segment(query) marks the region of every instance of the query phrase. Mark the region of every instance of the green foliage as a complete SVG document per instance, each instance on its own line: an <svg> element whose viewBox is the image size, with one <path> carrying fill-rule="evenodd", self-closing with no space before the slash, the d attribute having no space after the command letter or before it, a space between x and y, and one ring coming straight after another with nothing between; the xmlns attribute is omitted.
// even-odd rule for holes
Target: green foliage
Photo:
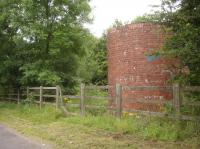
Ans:
<svg viewBox="0 0 200 149"><path fill-rule="evenodd" d="M25 119L38 124L47 124L51 122L55 122L61 115L61 112L56 110L55 108L49 107L47 106L43 108L40 110L38 106L33 104L25 104L18 106L15 104L1 103L0 105L0 109L3 111L9 111L9 116L13 115L19 118L25 118ZM2 118L1 116L0 119Z"/></svg>
<svg viewBox="0 0 200 149"><path fill-rule="evenodd" d="M152 14L146 14L142 16L137 17L132 23L156 23L161 24L168 33L172 33L170 37L167 39L162 51L160 53L165 57L171 59L179 60L179 65L177 65L177 62L170 64L171 69L176 69L176 73L174 77L174 80L184 84L196 85L200 85L200 80L198 76L200 75L200 54L199 56L200 47L199 43L200 37L200 9L200 1L182 0L162 0L161 11L156 11ZM189 67L189 75L187 69Z"/></svg>
<svg viewBox="0 0 200 149"><path fill-rule="evenodd" d="M120 20L116 19L114 23L107 29L107 31L117 28L125 26L125 25L131 23L129 21L125 22L123 22Z"/></svg>
<svg viewBox="0 0 200 149"><path fill-rule="evenodd" d="M103 85L107 85L108 82L106 81L108 80L107 77L108 72L107 59L107 51L106 42L107 38L105 34L99 39L98 38L98 42L96 46L92 55L93 58L96 64L96 69L95 73L92 78L92 83L94 84Z"/></svg>
<svg viewBox="0 0 200 149"><path fill-rule="evenodd" d="M93 56L94 50L98 42L98 39L91 35L89 39L86 44L87 44L87 47L85 51L85 55L79 59L79 66L77 70L77 71L79 82L88 83L88 84L91 83L92 78L95 74L96 70L96 66L97 66L96 62Z"/></svg>
<svg viewBox="0 0 200 149"><path fill-rule="evenodd" d="M200 81L199 77L200 73L200 44L199 46L200 36L200 2L198 1L184 0L164 0L162 5L163 11L160 13L164 14L162 16L162 22L172 33L173 31L173 35L166 43L163 51L163 55L167 57L178 59L180 60L180 64L177 69L183 69L184 67L188 67L190 71L190 75L186 75L180 71L177 75L177 79L188 84L195 85L200 85Z"/></svg>
<svg viewBox="0 0 200 149"><path fill-rule="evenodd" d="M83 28L83 23L90 21L89 14L91 10L87 0L77 0L73 1L63 0L64 1L56 0L41 0L37 1L33 0L21 0L17 1L13 0L2 0L0 3L1 10L0 19L0 42L4 44L0 45L1 62L0 65L0 79L1 84L8 85L10 84L15 87L23 85L47 85L51 86L59 84L68 88L69 91L72 90L76 82L78 63L78 59L83 55L86 48L85 42L87 41L90 35L88 31Z"/></svg>
<svg viewBox="0 0 200 149"><path fill-rule="evenodd" d="M100 38L98 38L90 37L90 41L87 42L89 47L86 51L86 55L80 60L79 64L78 75L80 79L80 81L88 84L93 83L93 84L102 85L106 85L107 83L107 53L106 40L106 36L105 34Z"/></svg>
<svg viewBox="0 0 200 149"><path fill-rule="evenodd" d="M115 28L123 26L125 23L124 23L120 20L116 19L111 28Z"/></svg>
<svg viewBox="0 0 200 149"><path fill-rule="evenodd" d="M27 120L35 124L39 124L40 125L45 124L49 124L53 123L58 122L60 123L59 127L64 127L69 125L73 125L74 127L83 126L94 129L99 129L111 132L114 132L122 134L136 134L141 137L153 139L164 140L176 140L185 139L185 138L198 136L199 132L199 122L191 122L183 121L183 122L165 119L155 118L150 118L142 116L136 114L131 117L123 117L122 119L118 119L112 116L106 115L96 116L88 115L84 118L78 116L63 118L61 112L56 110L55 107L51 107L47 106L44 107L40 110L38 106L32 105L22 105L18 106L13 104L1 103L0 106L0 121L4 120L4 121L8 120L10 116L14 116L16 118ZM9 113L9 115L4 116L4 113Z"/></svg>
<svg viewBox="0 0 200 149"><path fill-rule="evenodd" d="M107 108L108 104L108 100L105 98L108 97L108 91L103 90L99 89L85 89L85 97L84 101L85 105L93 107L94 106L100 107L98 108L86 108L86 115L91 115L95 116L99 115L103 115L107 112L108 112ZM75 99L65 98L64 101L67 104L67 103L71 104L75 104L79 105L80 104L80 100L79 98ZM80 113L80 107L75 107L68 105L70 106L67 106L67 109L69 112ZM87 98L87 96L94 97L102 97L102 99L96 100L97 99ZM80 96L80 93L79 94Z"/></svg>
<svg viewBox="0 0 200 149"><path fill-rule="evenodd" d="M160 23L160 14L156 13L152 14L145 14L141 16L136 17L131 23Z"/></svg>
<svg viewBox="0 0 200 149"><path fill-rule="evenodd" d="M10 4L10 2L16 3L14 2L16 1L7 1L3 0L5 1L0 1L0 77L0 85L2 85L13 86L11 85L18 86L19 84L19 80L17 79L20 74L18 68L20 64L20 62L15 60L19 57L18 56L15 51L16 47L16 44L15 44L13 39L16 34L16 28L12 27L10 23L11 22L11 18L10 18L12 7Z"/></svg>
<svg viewBox="0 0 200 149"><path fill-rule="evenodd" d="M182 93L182 102L188 103L188 104L182 105L181 108L181 113L183 113L185 115L190 115L199 116L200 114L200 108L199 106L195 106L194 102L195 103L198 103L200 98L200 92L194 91L192 92L186 92ZM194 106L191 106L190 104L194 104Z"/></svg>

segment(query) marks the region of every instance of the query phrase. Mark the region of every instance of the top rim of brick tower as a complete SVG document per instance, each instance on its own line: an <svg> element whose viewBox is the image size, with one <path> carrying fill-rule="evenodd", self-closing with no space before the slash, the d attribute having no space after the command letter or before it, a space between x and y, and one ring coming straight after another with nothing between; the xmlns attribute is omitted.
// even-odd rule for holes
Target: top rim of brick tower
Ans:
<svg viewBox="0 0 200 149"><path fill-rule="evenodd" d="M154 26L160 27L161 25L157 23L146 23L140 22L142 23L132 23L117 27L114 27L109 30L108 29L108 34L117 32L118 31L125 30L123 29L128 29L143 28L145 26L152 26L156 27Z"/></svg>

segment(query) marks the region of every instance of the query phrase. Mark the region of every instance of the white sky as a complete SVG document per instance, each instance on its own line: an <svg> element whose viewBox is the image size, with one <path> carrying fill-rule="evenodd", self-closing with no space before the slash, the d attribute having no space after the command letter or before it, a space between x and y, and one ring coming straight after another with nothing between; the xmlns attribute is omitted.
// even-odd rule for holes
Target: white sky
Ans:
<svg viewBox="0 0 200 149"><path fill-rule="evenodd" d="M93 8L92 15L94 18L93 24L87 25L86 24L87 29L88 27L92 33L98 37L100 37L104 31L110 27L115 21L117 19L122 21L123 22L131 21L136 17L145 13L151 12L152 8L151 5L159 5L161 0L92 0L90 3L91 7Z"/></svg>

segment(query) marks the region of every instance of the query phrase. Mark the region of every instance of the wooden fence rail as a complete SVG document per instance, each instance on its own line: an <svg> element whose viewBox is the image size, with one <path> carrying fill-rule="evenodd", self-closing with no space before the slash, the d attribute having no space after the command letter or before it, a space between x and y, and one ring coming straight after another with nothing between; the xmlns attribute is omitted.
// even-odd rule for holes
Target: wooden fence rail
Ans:
<svg viewBox="0 0 200 149"><path fill-rule="evenodd" d="M85 115L88 108L94 109L98 109L105 108L109 110L115 111L116 116L120 118L122 117L123 112L129 112L140 113L140 114L153 116L173 118L173 119L192 120L200 120L200 117L196 116L189 116L181 114L181 106L187 106L200 107L200 101L194 102L187 102L182 100L181 96L183 92L200 92L200 86L193 86L195 87L190 86L180 87L179 84L175 84L172 86L123 86L117 83L115 87L113 86L91 86L93 85L88 86L84 84L81 84L80 89L80 95L61 95L61 90L59 86L53 87L42 87L44 86L36 87L27 87L26 94L27 98L30 96L39 97L39 100L35 102L42 108L42 105L49 104L56 106L57 109L65 98L72 100L79 100L79 103L66 103L66 106L80 108L80 113L83 117ZM152 91L156 90L166 92L171 92L173 95L173 99L169 101L170 100L162 99L158 100L154 99L150 100L145 99L141 99L127 100L122 96L124 92L129 91L146 91ZM130 101L131 103L148 104L160 104L162 105L167 104L171 104L176 113L171 114L163 112L158 112L146 111L134 109L128 109L123 107L123 100ZM110 107L108 104L104 106L94 105L90 105L86 104L86 100L97 100L95 101L104 100L109 101L112 97L87 96L86 93L89 90L111 90L115 90L115 98L112 98L116 103L115 107ZM16 94L13 93L9 95L9 99L15 99L20 104L20 96L25 95L24 92L20 94L19 89ZM45 103L44 98L55 98L55 103L46 102ZM48 91L54 91L54 94L48 94L44 92L44 90ZM30 94L35 91L39 91L39 94L34 94L36 93ZM14 96L16 97L11 97L11 95Z"/></svg>
<svg viewBox="0 0 200 149"><path fill-rule="evenodd" d="M157 90L162 91L166 91L167 93L167 91L171 92L173 88L170 86L123 86L123 90L129 90L142 91L147 90L152 91Z"/></svg>
<svg viewBox="0 0 200 149"><path fill-rule="evenodd" d="M162 117L166 117L175 119L190 120L200 120L200 116L194 116L182 115L180 110L182 105L200 107L200 102L183 102L181 96L181 94L185 91L191 91L200 92L200 86L192 86L180 87L179 84L174 84L172 87L168 86L164 87L160 86L124 86L122 91L127 90L141 91L148 90L148 91L157 90L161 91L172 92L173 93L173 97L172 102L165 100L148 100L140 99L132 100L133 103L152 103L157 104L172 103L172 105L175 110L175 114L171 114L160 112L145 111L133 109L124 109L121 111L135 112L140 113L144 115L149 115ZM120 94L118 95L117 93L117 96L120 96ZM122 97L121 100L124 100ZM120 115L119 113L118 115Z"/></svg>

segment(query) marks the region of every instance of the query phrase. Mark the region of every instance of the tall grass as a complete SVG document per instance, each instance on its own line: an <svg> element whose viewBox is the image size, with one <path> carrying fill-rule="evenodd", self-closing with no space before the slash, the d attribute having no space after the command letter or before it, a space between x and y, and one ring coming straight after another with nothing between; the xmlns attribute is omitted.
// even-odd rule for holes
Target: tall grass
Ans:
<svg viewBox="0 0 200 149"><path fill-rule="evenodd" d="M45 106L44 108L40 109L39 108L37 105L30 104L18 105L11 103L0 102L0 119L3 118L9 118L9 116L14 116L17 118L21 118L29 121L32 122L39 124L48 124L48 123L57 121L62 115L61 111L49 106Z"/></svg>
<svg viewBox="0 0 200 149"><path fill-rule="evenodd" d="M114 132L122 134L134 134L144 138L163 140L182 140L188 137L194 137L198 136L199 132L199 123L197 122L185 122L175 121L167 119L162 118L162 119L158 118L138 117L140 116L134 117L127 117L120 119L118 119L114 117L105 115L106 116L87 116L83 118L79 117L74 117L66 118L64 119L65 123L72 123L76 125L76 124L94 128L101 129L112 132Z"/></svg>
<svg viewBox="0 0 200 149"><path fill-rule="evenodd" d="M97 116L91 115L87 115L86 117L74 116L68 117L64 117L60 111L55 109L54 107L46 106L40 110L37 105L21 105L19 106L14 104L6 103L0 103L0 121L4 121L8 119L12 116L13 117L22 119L38 125L43 124L59 123L57 124L63 127L63 126L67 125L72 125L75 127L83 126L89 128L97 130L101 130L113 133L118 133L123 135L126 134L133 135L137 135L146 139L167 140L182 140L191 137L197 137L200 131L200 127L199 122L178 121L161 118L156 118L140 116L136 114L130 117L125 116L121 119L116 118L112 116L106 114Z"/></svg>

